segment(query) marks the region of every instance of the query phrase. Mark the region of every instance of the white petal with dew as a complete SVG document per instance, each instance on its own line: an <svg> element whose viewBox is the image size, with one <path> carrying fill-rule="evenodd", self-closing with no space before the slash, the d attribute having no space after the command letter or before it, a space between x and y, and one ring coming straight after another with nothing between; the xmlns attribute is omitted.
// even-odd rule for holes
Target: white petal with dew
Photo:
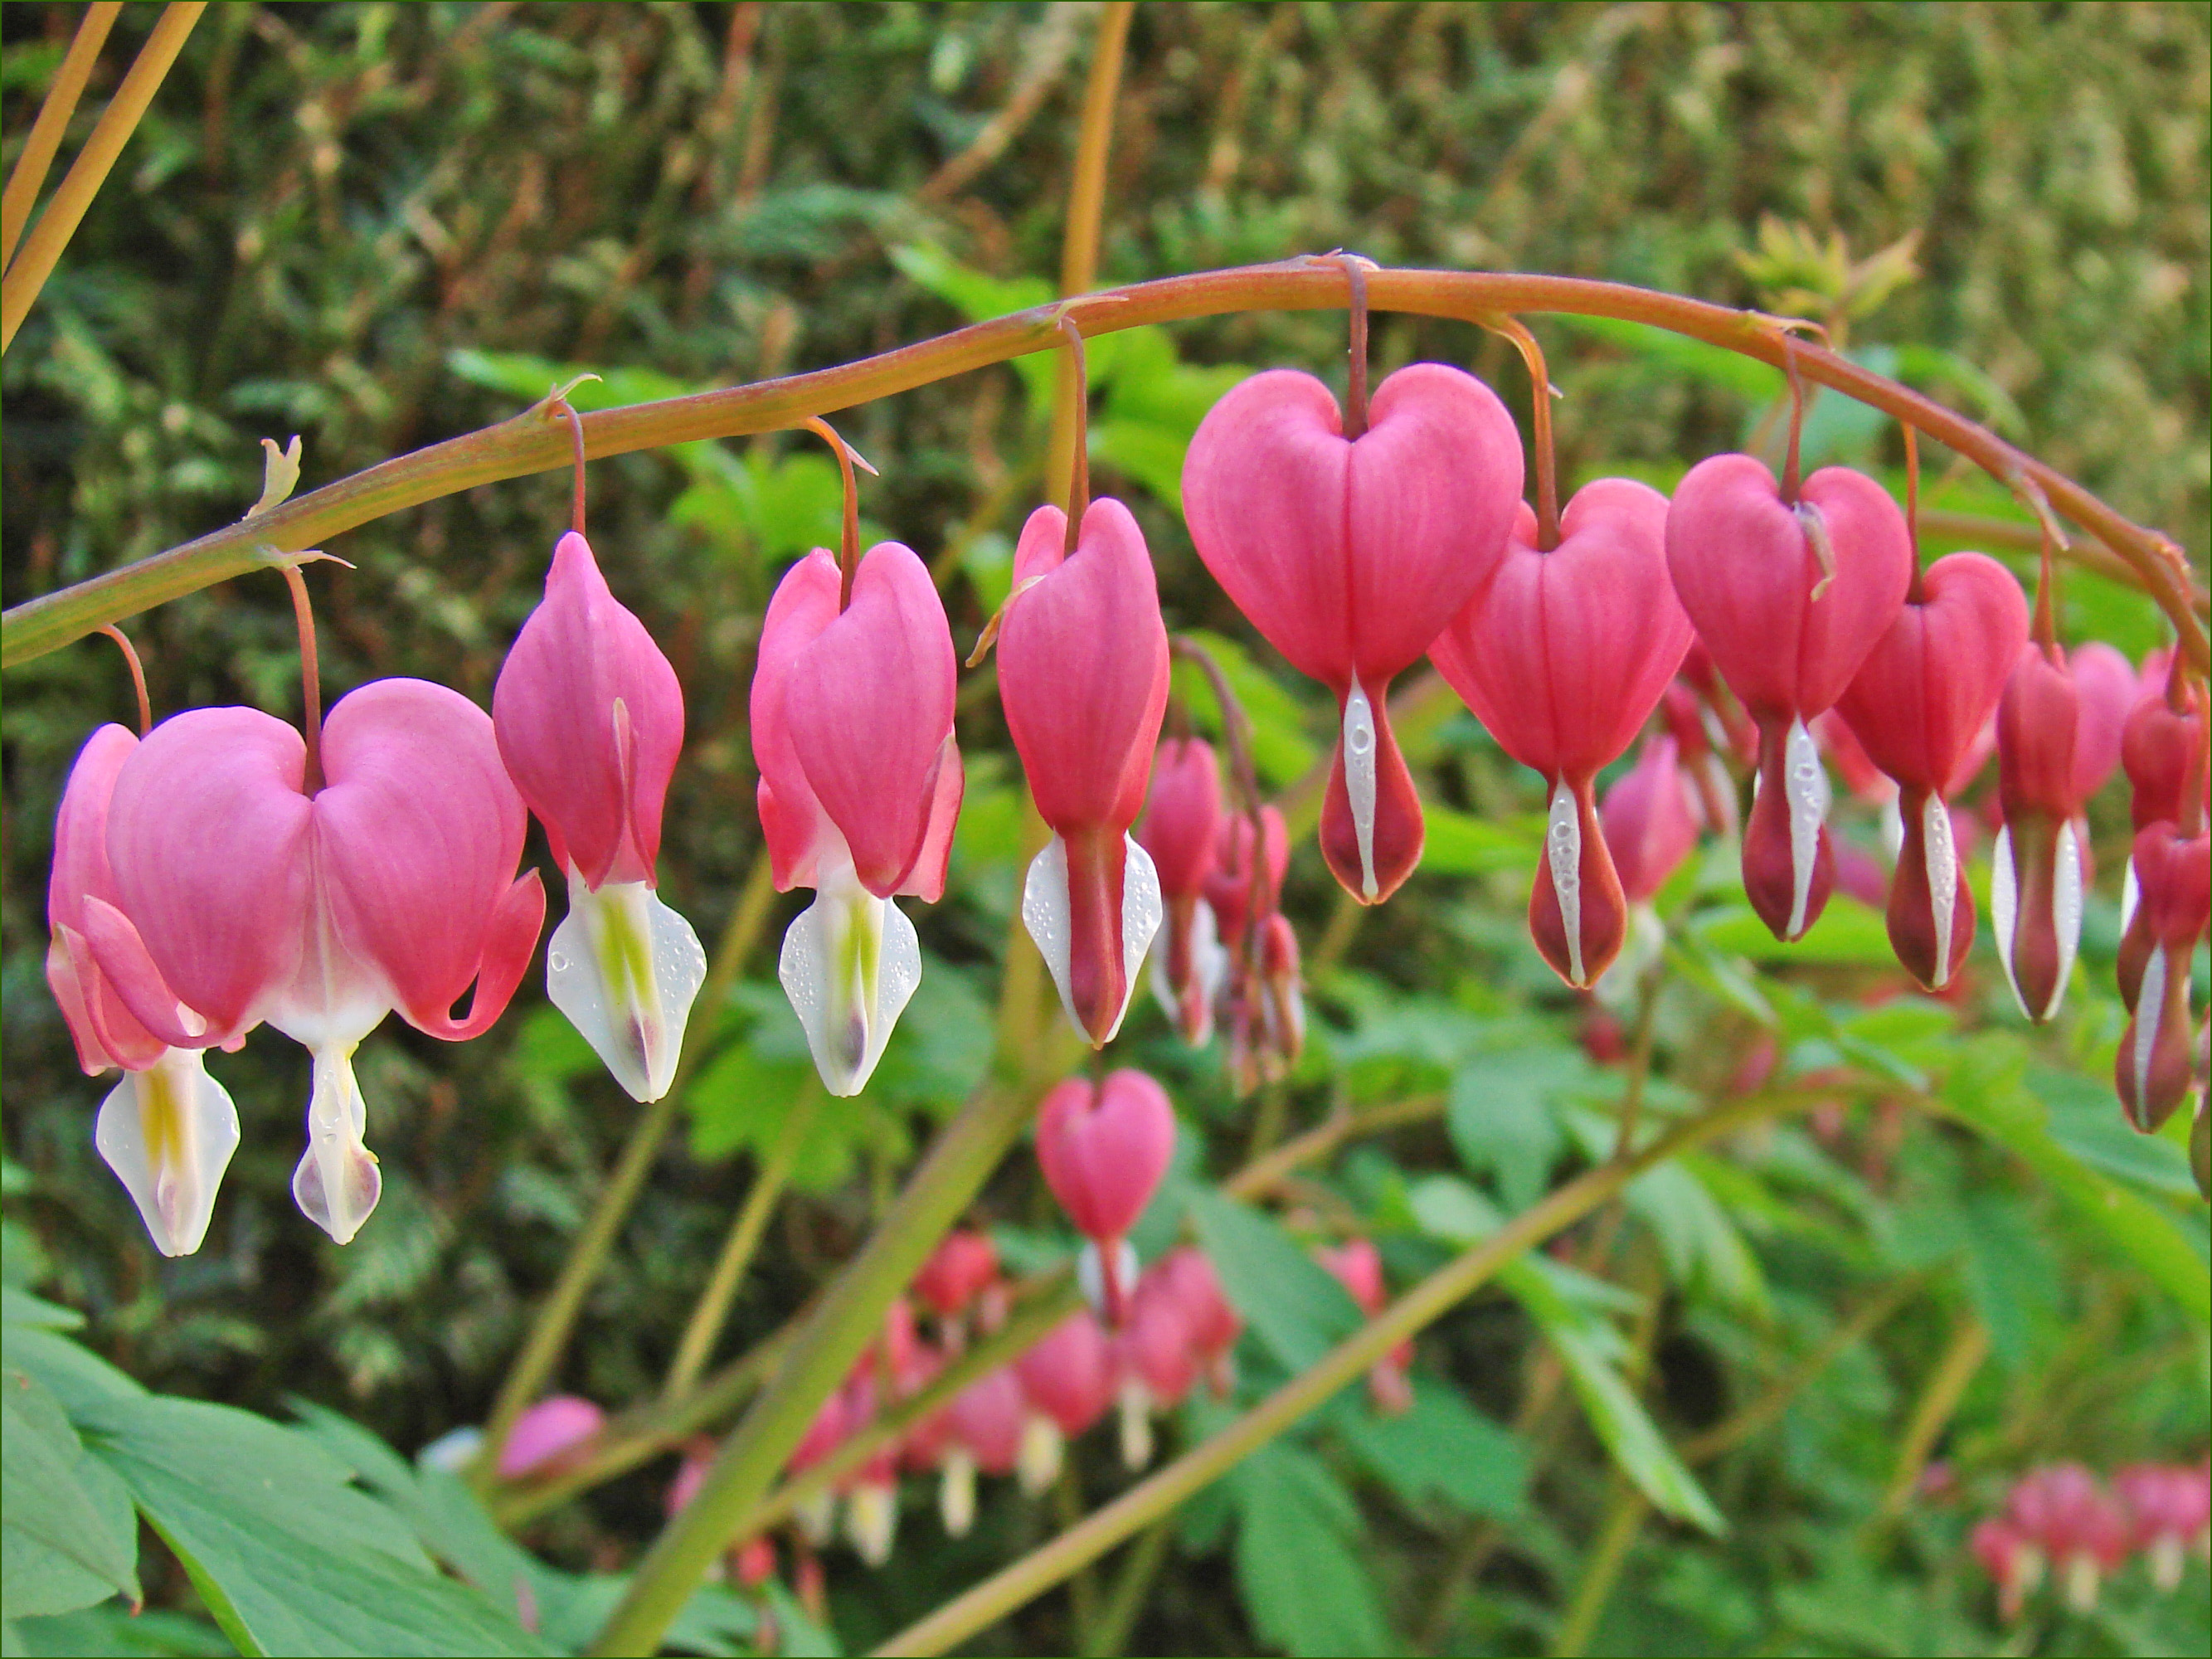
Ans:
<svg viewBox="0 0 2212 1659"><path fill-rule="evenodd" d="M2129 1056L2138 1109L2148 1119L2148 1103L2153 1062L2164 1012L2167 973L2166 956L2163 949L2154 949L2146 962L2139 994Z"/></svg>
<svg viewBox="0 0 2212 1659"><path fill-rule="evenodd" d="M1577 804L1563 781L1554 787L1550 801L1546 843L1548 872L1559 908L1569 956L1569 983L1579 989L1586 985L1582 945L1580 902L1582 836Z"/></svg>
<svg viewBox="0 0 2212 1659"><path fill-rule="evenodd" d="M707 973L706 955L692 927L644 883L607 883L594 893L573 868L568 874L570 910L548 944L547 981L550 997L599 1055L620 1085L640 1103L657 1100L672 1086L690 1010Z"/></svg>
<svg viewBox="0 0 2212 1659"><path fill-rule="evenodd" d="M314 1050L313 1092L308 1112L308 1148L294 1172L293 1192L301 1210L340 1244L349 1243L375 1206L381 1190L377 1159L364 1145L365 1107L352 1069L352 1045L329 1045Z"/></svg>
<svg viewBox="0 0 2212 1659"><path fill-rule="evenodd" d="M867 892L847 864L823 870L815 901L793 924L784 938L778 976L805 1029L817 1071L830 1092L842 1098L860 1094L876 1068L898 1018L919 984L922 967L918 939L912 923L894 903Z"/></svg>
<svg viewBox="0 0 2212 1659"><path fill-rule="evenodd" d="M1064 1460L1064 1438L1057 1423L1046 1414L1032 1412L1024 1417L1017 1456L1017 1471L1020 1489L1032 1498L1049 1487L1059 1475Z"/></svg>
<svg viewBox="0 0 2212 1659"><path fill-rule="evenodd" d="M239 1119L229 1095L205 1072L204 1051L170 1048L149 1069L129 1073L102 1103L95 1124L95 1144L103 1158L130 1192L158 1249L167 1257L196 1252L205 1237L220 1181L240 1141Z"/></svg>
<svg viewBox="0 0 2212 1659"><path fill-rule="evenodd" d="M2014 955L2018 913L2018 883L2008 825L1999 829L1992 852L1990 903L1995 944L2007 981L2024 1017L2034 1018L2021 994L2014 968Z"/></svg>
<svg viewBox="0 0 2212 1659"><path fill-rule="evenodd" d="M1093 1310L1102 1318L1108 1316L1103 1261L1097 1242L1086 1239L1076 1259L1076 1274L1079 1288ZM1124 1237L1115 1242L1116 1278L1125 1302L1135 1288L1140 1272L1139 1260L1130 1241Z"/></svg>
<svg viewBox="0 0 2212 1659"><path fill-rule="evenodd" d="M1952 975L1950 960L1960 873L1948 809L1941 798L1930 793L1923 808L1923 829L1925 871L1931 904L1936 951L1933 987L1940 989Z"/></svg>
<svg viewBox="0 0 2212 1659"><path fill-rule="evenodd" d="M943 1455L939 1497L939 1516L946 1534L955 1538L965 1536L972 1526L975 1510L975 1468L972 1455L963 1446L948 1447Z"/></svg>
<svg viewBox="0 0 2212 1659"><path fill-rule="evenodd" d="M2139 883L2130 854L2124 868L2120 908L2120 931L2124 933L2130 922L2140 899Z"/></svg>
<svg viewBox="0 0 2212 1659"><path fill-rule="evenodd" d="M1371 702L1355 678L1347 694L1342 720L1342 751L1348 803L1352 814L1362 875L1362 896L1371 903L1379 895L1375 874L1373 847L1377 790L1377 734Z"/></svg>
<svg viewBox="0 0 2212 1659"><path fill-rule="evenodd" d="M1793 874L1792 906L1787 935L1793 939L1800 937L1807 927L1811 890L1816 867L1820 836L1830 805L1830 788L1814 739L1802 718L1793 720L1785 743L1784 779L1788 810Z"/></svg>
<svg viewBox="0 0 2212 1659"><path fill-rule="evenodd" d="M1029 866L1022 900L1022 920L1049 969L1068 1018L1079 1031L1084 1029L1071 1000L1072 913L1066 842L1056 835ZM1121 927L1125 984L1123 1001L1104 1039L1111 1042L1125 1017L1135 988L1140 979L1146 954L1164 917L1164 907L1156 866L1142 846L1124 834L1125 860Z"/></svg>
<svg viewBox="0 0 2212 1659"><path fill-rule="evenodd" d="M2058 966L2049 1002L2041 1017L2045 1021L2055 1017L2061 1006L2069 981L2078 946L2083 914L2083 854L2074 823L2070 820L2061 824L2057 832L2053 886L2053 924L2058 947Z"/></svg>

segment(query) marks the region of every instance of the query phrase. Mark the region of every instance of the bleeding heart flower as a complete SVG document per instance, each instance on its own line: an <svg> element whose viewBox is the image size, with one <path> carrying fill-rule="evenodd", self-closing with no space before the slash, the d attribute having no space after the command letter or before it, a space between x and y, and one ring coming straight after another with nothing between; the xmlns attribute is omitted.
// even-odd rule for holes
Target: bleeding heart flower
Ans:
<svg viewBox="0 0 2212 1659"><path fill-rule="evenodd" d="M1610 784L1600 805L1601 822L1624 894L1632 905L1648 904L1695 848L1699 830L1698 805L1680 762L1675 738L1660 732L1647 739L1634 767Z"/></svg>
<svg viewBox="0 0 2212 1659"><path fill-rule="evenodd" d="M292 1183L301 1209L343 1244L373 1210L381 1182L362 1140L366 1109L350 1066L355 1047L393 1009L426 1034L456 1042L481 1034L502 1012L534 950L544 908L536 872L514 878L526 820L522 802L501 764L489 718L455 692L416 679L387 679L358 688L334 707L320 733L321 787L310 793L306 746L298 730L249 708L196 709L163 722L126 759L116 778L106 839L117 902L86 899L85 933L100 969L143 1026L175 1048L234 1044L264 1018L314 1053L309 1146ZM449 1009L475 981L468 1017L455 1020Z"/></svg>
<svg viewBox="0 0 2212 1659"><path fill-rule="evenodd" d="M1913 564L1903 514L1876 482L1846 468L1826 467L1805 480L1796 501L1786 501L1768 468L1750 455L1721 455L1693 467L1675 491L1665 530L1668 565L1679 598L1717 669L1758 727L1760 785L1743 838L1743 877L1752 906L1780 939L1797 939L1817 920L1832 879L1832 857L1825 825L1830 792L1808 723L1838 700L1904 602Z"/></svg>
<svg viewBox="0 0 2212 1659"><path fill-rule="evenodd" d="M973 1382L954 1397L945 1411L949 1433L941 1460L940 1516L948 1535L964 1536L972 1525L975 1511L975 1479L979 1473L997 1475L1015 1472L1022 1451L1026 1402L1022 1386L1012 1368L1002 1366Z"/></svg>
<svg viewBox="0 0 2212 1659"><path fill-rule="evenodd" d="M584 536L571 531L558 541L541 604L526 622L503 665L493 696L499 753L516 787L544 826L552 855L567 877L571 909L548 944L548 993L628 1092L641 1102L659 1099L672 1085L689 1011L707 971L704 953L690 925L657 897L655 868L666 791L683 743L684 714L676 673L638 618L613 598Z"/></svg>
<svg viewBox="0 0 2212 1659"><path fill-rule="evenodd" d="M914 1290L945 1322L955 1320L997 1275L998 1260L994 1244L988 1235L963 1229L946 1233L914 1280Z"/></svg>
<svg viewBox="0 0 2212 1659"><path fill-rule="evenodd" d="M1214 1000L1227 975L1227 954L1215 931L1213 911L1204 901L1206 879L1215 868L1216 841L1223 815L1218 765L1212 745L1199 738L1177 738L1161 744L1155 763L1149 799L1138 839L1153 861L1165 906L1167 921L1152 949L1153 984L1160 1003L1190 1045L1203 1046L1211 1037Z"/></svg>
<svg viewBox="0 0 2212 1659"><path fill-rule="evenodd" d="M2072 649L2069 659L2079 696L2076 729L2075 793L2084 803L2093 797L2119 766L2124 726L2141 691L2136 671L2117 648L2102 641L2087 641Z"/></svg>
<svg viewBox="0 0 2212 1659"><path fill-rule="evenodd" d="M1187 453L1182 477L1186 519L1200 556L1241 611L1296 669L1328 685L1339 699L1341 730L1322 813L1320 846L1332 872L1355 898L1371 904L1389 896L1418 864L1424 835L1419 800L1386 717L1389 680L1414 663L1490 576L1504 550L1522 483L1519 436L1502 402L1481 381L1448 366L1421 362L1395 372L1375 390L1364 433L1347 440L1337 399L1318 379L1291 370L1267 371L1231 389L1204 418Z"/></svg>
<svg viewBox="0 0 2212 1659"><path fill-rule="evenodd" d="M2194 769L2200 796L2207 785L2208 769L2202 764L2207 744L2204 690L2191 683L2179 681L2145 690L2124 722L2120 756L2131 787L2130 813L2136 830L2157 821L2182 822L2186 781Z"/></svg>
<svg viewBox="0 0 2212 1659"><path fill-rule="evenodd" d="M1675 600L1665 563L1666 498L1648 486L1626 479L1597 479L1577 493L1562 515L1559 545L1540 551L1535 516L1524 504L1495 574L1429 648L1431 660L1503 748L1547 781L1550 823L1528 908L1531 932L1544 958L1571 987L1586 988L1605 971L1626 938L1626 904L1597 814L1594 777L1632 743L1675 673L1692 636L1689 620Z"/></svg>
<svg viewBox="0 0 2212 1659"><path fill-rule="evenodd" d="M1199 1376L1189 1310L1158 1280L1146 1278L1131 1298L1127 1322L1114 1334L1114 1352L1120 1447L1125 1468L1139 1469L1150 1462L1153 1451L1152 1413L1174 1408L1188 1392Z"/></svg>
<svg viewBox="0 0 2212 1659"><path fill-rule="evenodd" d="M228 1094L206 1073L200 1048L169 1047L136 1019L94 961L84 933L87 901L116 902L106 846L108 812L116 780L140 740L125 728L110 723L91 735L73 768L58 814L48 910L52 934L46 971L88 1076L120 1066L125 1078L104 1100L95 1121L95 1146L132 1197L158 1249L169 1257L191 1254L204 1241L219 1183L240 1138L237 1114Z"/></svg>
<svg viewBox="0 0 2212 1659"><path fill-rule="evenodd" d="M1194 1358L1208 1376L1216 1397L1226 1397L1233 1380L1232 1352L1244 1328L1243 1319L1224 1294L1212 1264L1204 1251L1187 1244L1170 1250L1146 1271L1138 1290L1139 1298L1156 1295L1172 1300L1181 1310Z"/></svg>
<svg viewBox="0 0 2212 1659"><path fill-rule="evenodd" d="M1076 549L1066 551L1066 516L1057 507L1039 507L1027 520L1014 554L1014 593L1005 610L998 644L1001 702L1038 811L1055 837L1030 866L1023 892L1023 919L1052 974L1071 1021L1098 1047L1117 1032L1146 951L1164 915L1160 882L1151 856L1127 833L1142 809L1169 685L1169 653L1151 560L1137 523L1119 501L1099 497L1083 514Z"/></svg>
<svg viewBox="0 0 2212 1659"><path fill-rule="evenodd" d="M1113 1400L1112 1344L1094 1316L1085 1310L1070 1316L1017 1360L1015 1368L1026 1402L1016 1468L1024 1491L1034 1496L1051 1485L1061 1468L1066 1440L1082 1433L1103 1415Z"/></svg>
<svg viewBox="0 0 2212 1659"><path fill-rule="evenodd" d="M1908 599L1862 664L1836 707L1871 761L1899 786L1903 843L1887 902L1888 935L1901 963L1929 989L1948 983L1970 948L1976 915L1954 838L1947 792L1994 708L2027 640L2029 613L2019 584L2004 567L1984 555L1960 551L1936 561L1923 574L1922 597Z"/></svg>
<svg viewBox="0 0 2212 1659"><path fill-rule="evenodd" d="M2086 873L2076 824L2082 802L2075 792L2079 695L2063 652L2057 646L2031 642L2024 649L2005 686L1998 708L1999 797L2005 821L1996 839L1992 864L1992 921L2000 959L2022 1012L2038 1023L2051 1018L2060 1006L2078 945Z"/></svg>
<svg viewBox="0 0 2212 1659"><path fill-rule="evenodd" d="M2154 1133L2186 1101L2194 1085L2194 1042L2197 1029L2191 1006L2191 963L2197 945L2212 923L2212 834L2184 835L2168 822L2143 827L2134 838L2131 864L2140 894L2122 939L2118 964L2120 989L2133 1017L2121 1040L2116 1066L2117 1087L2131 1122L2143 1133Z"/></svg>
<svg viewBox="0 0 2212 1659"><path fill-rule="evenodd" d="M848 1097L864 1088L921 975L919 937L892 896L942 896L964 777L953 729L956 660L943 607L923 562L902 544L882 543L860 560L848 607L840 611L840 571L834 556L818 548L786 572L765 614L750 705L759 811L779 890L812 885L817 896L785 934L780 978L805 1028L817 1069L831 1094Z"/></svg>
<svg viewBox="0 0 2212 1659"><path fill-rule="evenodd" d="M495 1464L500 1479L511 1481L530 1477L544 1478L572 1468L605 1427L605 1413L594 1402L574 1395L553 1395L540 1401L520 1413L501 1447Z"/></svg>
<svg viewBox="0 0 2212 1659"><path fill-rule="evenodd" d="M1036 1133L1036 1153L1048 1184L1077 1228L1089 1240L1099 1260L1105 1313L1109 1325L1121 1323L1127 1290L1119 1247L1156 1190L1170 1163L1176 1136L1176 1118L1167 1097L1158 1083L1140 1072L1121 1068L1098 1082L1085 1078L1070 1079L1054 1088L1042 1104Z"/></svg>

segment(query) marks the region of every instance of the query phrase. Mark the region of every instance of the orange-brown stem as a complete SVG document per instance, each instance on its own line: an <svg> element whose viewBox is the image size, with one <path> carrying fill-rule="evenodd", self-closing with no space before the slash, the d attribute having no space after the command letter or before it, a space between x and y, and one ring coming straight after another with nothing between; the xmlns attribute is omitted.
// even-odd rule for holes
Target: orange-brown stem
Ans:
<svg viewBox="0 0 2212 1659"><path fill-rule="evenodd" d="M319 757L320 710L319 658L314 619L303 575L296 563L287 563L281 568L292 597L301 655L302 690L302 732L306 745L305 793L311 796L320 791L324 781Z"/></svg>
<svg viewBox="0 0 2212 1659"><path fill-rule="evenodd" d="M842 497L839 560L841 611L849 607L860 555L856 483L854 453L841 436L823 418L808 416L800 424L826 439L836 453L841 471Z"/></svg>
<svg viewBox="0 0 2212 1659"><path fill-rule="evenodd" d="M149 733L152 724L148 686L141 660L131 641L120 628L112 624L103 624L99 631L107 635L118 646L125 658L134 686L138 710L140 736Z"/></svg>
<svg viewBox="0 0 2212 1659"><path fill-rule="evenodd" d="M1066 341L1073 375L1071 453L1064 545L1064 554L1073 556L1079 547L1082 521L1089 503L1087 440L1088 386L1084 335L1073 316L1064 309L1059 313L1055 323Z"/></svg>

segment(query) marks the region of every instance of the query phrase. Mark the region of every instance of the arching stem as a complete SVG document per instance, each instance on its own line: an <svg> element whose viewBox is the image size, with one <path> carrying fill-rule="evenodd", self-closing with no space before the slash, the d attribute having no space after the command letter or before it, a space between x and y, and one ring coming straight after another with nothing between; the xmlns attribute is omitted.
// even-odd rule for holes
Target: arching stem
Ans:
<svg viewBox="0 0 2212 1659"><path fill-rule="evenodd" d="M2014 489L2033 511L2041 527L2037 588L2031 623L2031 638L2048 653L2056 651L2054 550L2066 540L2043 490L2024 475L2015 475L2011 481Z"/></svg>
<svg viewBox="0 0 2212 1659"><path fill-rule="evenodd" d="M1081 523L1089 505L1087 441L1088 384L1084 337L1073 317L1062 309L1055 321L1066 341L1073 378L1070 469L1064 545L1065 554L1073 556L1079 544Z"/></svg>
<svg viewBox="0 0 2212 1659"><path fill-rule="evenodd" d="M301 655L302 689L302 732L306 745L304 792L311 796L320 791L324 780L319 757L320 709L319 659L314 619L304 578L297 563L288 562L280 567L292 597Z"/></svg>
<svg viewBox="0 0 2212 1659"><path fill-rule="evenodd" d="M1781 494L1784 502L1794 506L1798 499L1800 489L1802 433L1806 410L1806 397L1796 356L1796 345L1793 336L1785 330L1780 337L1782 352L1791 400L1791 406Z"/></svg>
<svg viewBox="0 0 2212 1659"><path fill-rule="evenodd" d="M1521 354L1532 382L1532 447L1534 450L1539 550L1547 552L1558 547L1559 510L1551 402L1557 393L1549 380L1542 349L1531 331L1516 318L1509 316L1483 324L1486 328L1510 342Z"/></svg>
<svg viewBox="0 0 2212 1659"><path fill-rule="evenodd" d="M1906 514L1909 545L1911 556L1911 571L1906 601L1916 605L1924 603L1924 590L1920 556L1918 496L1920 475L1916 429L1909 421L1899 422L1905 446L1906 475Z"/></svg>
<svg viewBox="0 0 2212 1659"><path fill-rule="evenodd" d="M841 612L849 606L860 556L855 465L876 477L877 470L850 447L829 423L819 416L807 416L800 424L826 439L836 453L842 471L842 513L839 556Z"/></svg>
<svg viewBox="0 0 2212 1659"><path fill-rule="evenodd" d="M580 536L586 535L586 443L581 415L563 398L556 398L547 409L549 418L565 418L570 424L573 452L571 531Z"/></svg>
<svg viewBox="0 0 2212 1659"><path fill-rule="evenodd" d="M140 659L131 641L119 627L111 624L102 624L99 631L107 635L119 647L127 662L135 689L139 716L139 731L142 737L149 733L152 723L147 682Z"/></svg>

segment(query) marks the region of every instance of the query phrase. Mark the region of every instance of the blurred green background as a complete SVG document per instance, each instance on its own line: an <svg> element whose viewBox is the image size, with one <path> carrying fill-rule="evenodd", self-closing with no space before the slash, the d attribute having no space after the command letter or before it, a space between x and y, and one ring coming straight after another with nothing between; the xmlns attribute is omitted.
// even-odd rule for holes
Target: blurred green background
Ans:
<svg viewBox="0 0 2212 1659"><path fill-rule="evenodd" d="M835 364L1049 296L1097 8L1087 4L224 4L209 11L5 361L4 596L9 605L236 519L260 481L258 439L305 438L304 489L513 412L589 368L586 407ZM1100 284L1346 247L1385 263L1573 273L1826 319L1863 361L1985 421L2140 520L2166 530L2203 569L2209 494L2207 8L2187 5L1145 4L1137 10L1115 117ZM1832 1136L1778 1128L1752 1157L1706 1158L1626 1235L1668 1246L1626 1372L1670 1430L1717 1422L1884 1274L1928 1269L1935 1285L1880 1345L1855 1350L1755 1454L1714 1470L1729 1539L1648 1528L1597 1635L1601 1650L1979 1651L1988 1598L1957 1549L1990 1484L2039 1457L2197 1456L2205 1444L2205 1334L2129 1245L2116 1246L2041 1149L2142 1208L2202 1275L2204 1218L2176 1150L2121 1132L2107 1088L2118 1004L2100 982L2032 1053L1992 960L1950 1006L1860 1007L1869 988L1895 989L1863 920L1851 944L1778 964L1728 915L1725 863L1683 881L1669 900L1696 948L1661 1001L1661 1061L1686 1092L1722 1078L1763 1023L1798 1071L1839 1070ZM273 1410L303 1392L410 1449L482 1414L635 1110L533 988L488 1037L460 1048L396 1022L363 1047L383 1206L357 1244L338 1251L300 1218L289 1197L307 1060L272 1033L213 1067L239 1100L246 1135L198 1255L164 1262L90 1144L104 1084L82 1078L41 978L51 825L70 757L95 722L131 718L112 648L88 640L9 676L4 734L9 1279L86 1310L96 1346L148 1382ZM1317 1175L1313 1200L1383 1233L1400 1276L1450 1237L1408 1194L1475 1182L1509 1211L1583 1157L1584 1098L1604 1098L1522 932L1530 782L1462 715L1419 749L1439 808L1429 866L1405 897L1353 930L1307 843L1288 906L1317 957L1315 1053L1284 1102L1291 1122L1427 1087L1498 1101ZM1191 1510L1135 1640L1161 1650L1512 1650L1549 1639L1609 1490L1598 1444L1570 1413L1516 1426L1497 1488L1428 1491L1355 1431L1280 1449ZM631 455L590 474L592 538L615 592L646 619L683 676L690 739L670 805L662 889L712 937L759 846L744 714L760 610L785 563L835 544L836 475L803 434ZM726 1350L775 1325L852 1249L909 1149L981 1075L1013 889L1018 775L985 678L963 683L971 781L952 887L919 918L932 963L866 1100L823 1115ZM1093 483L1130 500L1151 539L1170 627L1213 630L1259 720L1267 781L1292 781L1327 744L1328 718L1205 576L1176 512L1181 447L1243 368L1341 373L1336 313L1218 319L1099 342L1094 352ZM568 504L565 475L493 485L398 514L342 538L313 574L328 696L372 677L421 674L484 702ZM720 1021L722 1040L628 1229L562 1380L610 1405L647 1394L803 1064L765 942ZM963 648L1005 592L1012 536L1038 496L1050 363L994 368L866 406L840 428L882 470L862 495L866 532L910 542L939 574ZM1563 483L1628 470L1664 483L1703 454L1773 439L1780 378L1764 367L1635 328L1535 319L1565 398L1556 405ZM157 713L244 700L289 715L297 698L294 635L281 584L239 580L137 619ZM833 1600L850 1643L886 1632L1054 1524L1011 1501L946 1546L917 1517L884 1576L833 1575ZM1962 1318L1986 1327L1996 1353L1960 1407L1954 1453L1966 1496L1877 1528L1899 1425ZM1540 1309L1494 1294L1425 1341L1431 1382L1472 1399L1500 1437L1540 1370ZM1235 1167L1248 1127L1211 1057L1183 1055L1146 1012L1125 1043L1211 1127L1212 1173ZM618 1561L651 1534L665 1468L619 1484L546 1524L557 1558ZM2181 1602L2136 1601L2038 1639L2078 1650L2203 1650L2199 1571ZM1527 385L1503 343L1464 325L1378 318L1376 371L1424 356L1458 362L1526 412ZM3 71L11 160L77 8L10 4ZM1807 438L1813 456L1898 475L1894 429L1839 398L1820 400ZM2069 579L2067 625L2140 653L2164 636L2148 605L2087 577ZM2001 491L1926 454L1930 502L2020 519ZM1008 1169L985 1200L986 1218L1035 1227L1049 1215L1027 1169ZM127 8L71 138L85 131L155 12ZM1055 1601L993 1638L1010 1651L1065 1644ZM2113 892L2092 915L2085 959L2109 978ZM2124 808L2099 806L2106 887L2113 888Z"/></svg>

